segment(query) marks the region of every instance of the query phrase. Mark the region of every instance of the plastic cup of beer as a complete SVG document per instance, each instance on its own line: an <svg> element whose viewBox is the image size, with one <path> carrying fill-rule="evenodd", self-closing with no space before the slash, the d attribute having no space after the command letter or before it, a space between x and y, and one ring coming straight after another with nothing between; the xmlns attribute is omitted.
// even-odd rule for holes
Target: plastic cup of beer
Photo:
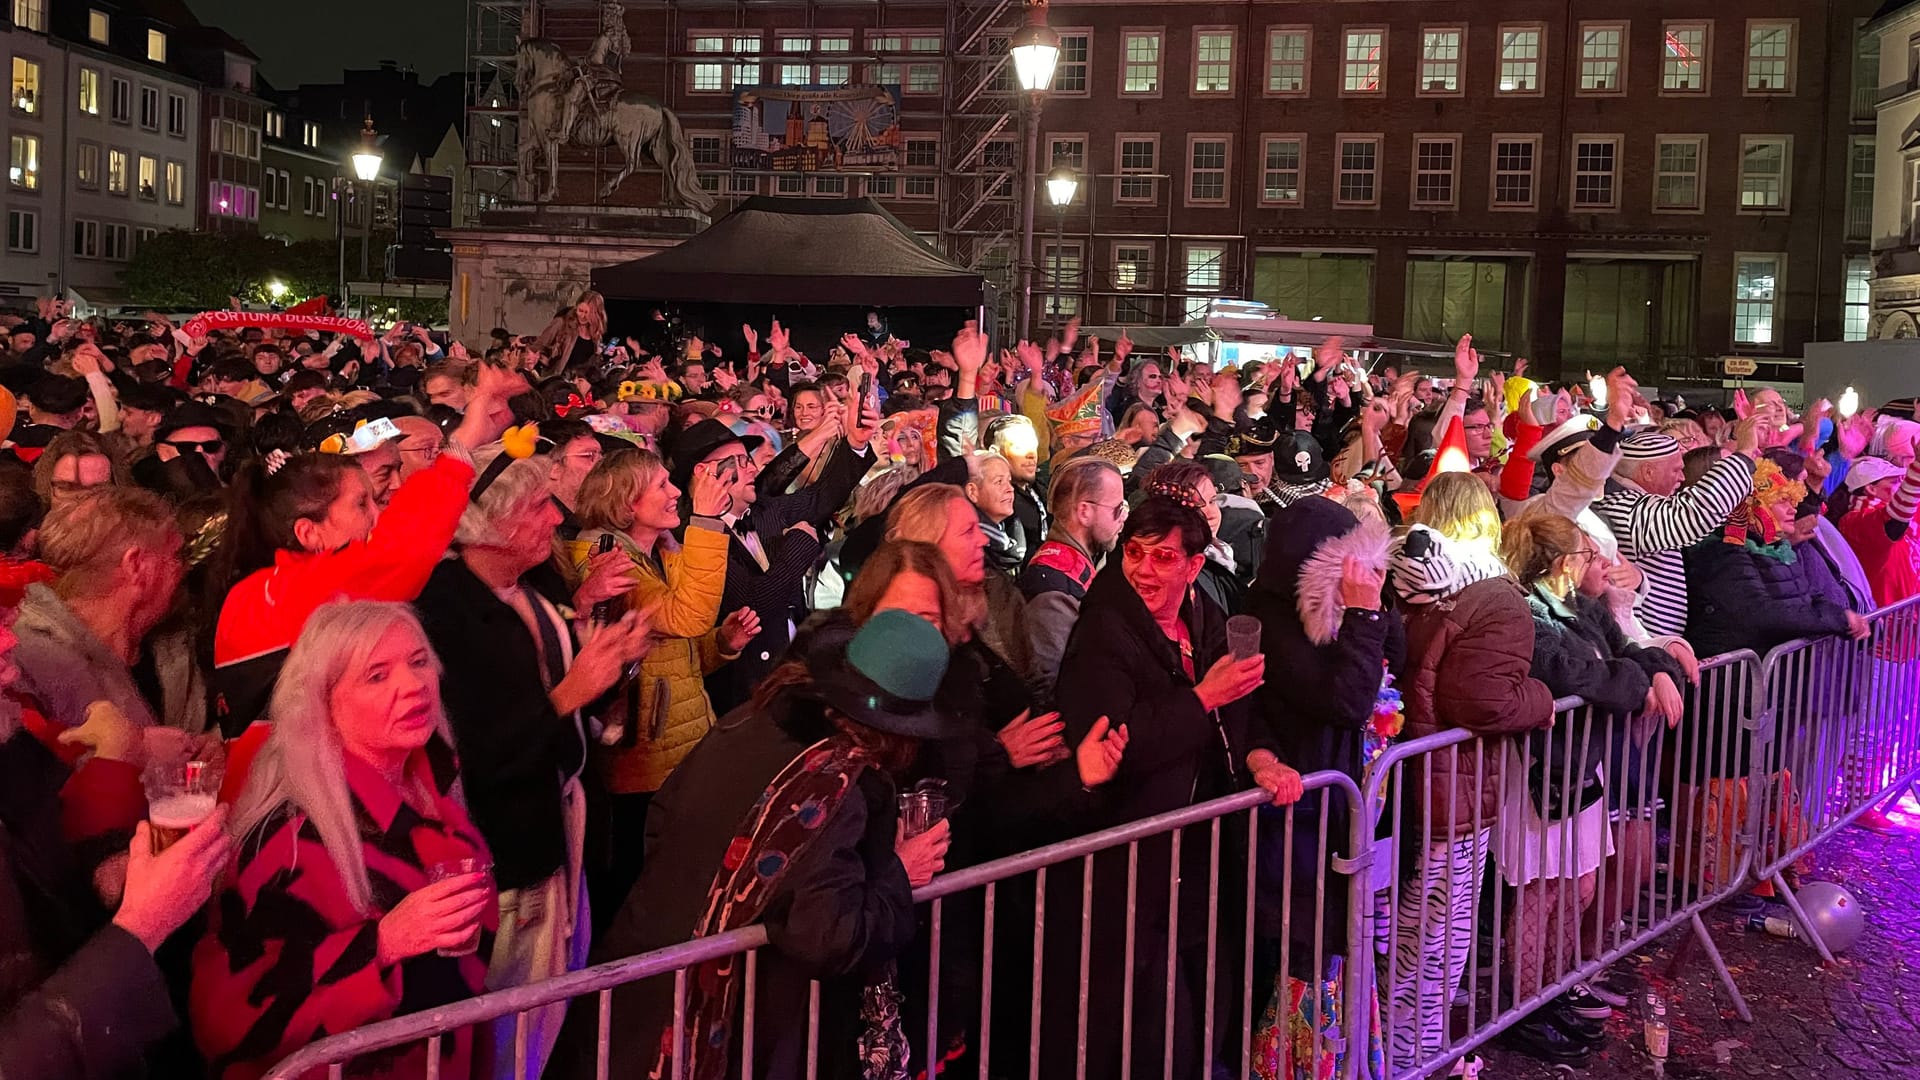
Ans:
<svg viewBox="0 0 1920 1080"><path fill-rule="evenodd" d="M897 806L904 836L910 838L925 833L947 817L951 805L944 781L929 779L898 795Z"/></svg>
<svg viewBox="0 0 1920 1080"><path fill-rule="evenodd" d="M185 836L189 831L212 815L216 807L220 778L218 769L208 762L189 761L176 763L150 763L142 775L147 801L152 854L158 855Z"/></svg>
<svg viewBox="0 0 1920 1080"><path fill-rule="evenodd" d="M1258 618L1248 615L1234 615L1227 620L1225 629L1229 651L1234 659L1244 659L1259 653L1261 644L1262 626Z"/></svg>
<svg viewBox="0 0 1920 1080"><path fill-rule="evenodd" d="M428 868L428 879L430 883L476 874L487 874L491 872L491 864L483 859L469 857L444 860L431 864ZM468 937L457 946L438 949L437 954L443 957L463 957L476 953L480 940L481 925L477 920Z"/></svg>

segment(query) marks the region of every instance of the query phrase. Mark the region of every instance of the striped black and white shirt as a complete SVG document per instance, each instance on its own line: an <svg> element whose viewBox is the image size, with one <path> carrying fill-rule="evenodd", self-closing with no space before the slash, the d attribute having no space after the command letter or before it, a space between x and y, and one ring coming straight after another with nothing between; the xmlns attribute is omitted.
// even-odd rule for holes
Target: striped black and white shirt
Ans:
<svg viewBox="0 0 1920 1080"><path fill-rule="evenodd" d="M1735 453L1712 465L1699 481L1670 496L1656 496L1617 476L1595 508L1617 538L1621 554L1636 565L1647 578L1647 594L1637 609L1647 630L1654 634L1684 635L1688 612L1688 591L1681 549L1706 539L1725 523L1734 509L1752 492L1755 463L1749 456Z"/></svg>

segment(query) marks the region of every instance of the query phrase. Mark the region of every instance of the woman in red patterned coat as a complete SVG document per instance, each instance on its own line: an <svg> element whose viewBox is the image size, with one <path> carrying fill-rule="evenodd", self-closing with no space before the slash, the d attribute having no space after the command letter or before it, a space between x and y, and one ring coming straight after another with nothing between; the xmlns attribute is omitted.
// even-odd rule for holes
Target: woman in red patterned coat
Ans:
<svg viewBox="0 0 1920 1080"><path fill-rule="evenodd" d="M215 1080L249 1080L315 1039L402 1014L444 1005L482 992L487 964L471 943L498 918L490 876L474 872L429 884L430 868L453 859L488 860L486 848L455 793L456 774L439 695L439 665L417 620L404 604L361 601L325 605L312 616L290 653L272 700L273 729L237 804L231 829L241 840L208 932L195 949L189 1008L193 1030ZM419 1077L427 1072L423 1043L357 1060L356 1077ZM473 1073L471 1033L463 1029L442 1042L441 1077L464 1078Z"/></svg>

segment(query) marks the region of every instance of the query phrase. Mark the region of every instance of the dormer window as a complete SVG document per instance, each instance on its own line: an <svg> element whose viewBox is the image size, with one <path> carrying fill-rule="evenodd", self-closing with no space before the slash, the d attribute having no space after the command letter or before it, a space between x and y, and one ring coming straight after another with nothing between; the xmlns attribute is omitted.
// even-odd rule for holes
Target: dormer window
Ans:
<svg viewBox="0 0 1920 1080"><path fill-rule="evenodd" d="M106 12L98 9L90 9L88 21L88 38L95 43L104 45L109 43L109 17Z"/></svg>
<svg viewBox="0 0 1920 1080"><path fill-rule="evenodd" d="M147 60L157 63L165 63L167 59L167 37L165 33L156 29L149 29L147 33Z"/></svg>

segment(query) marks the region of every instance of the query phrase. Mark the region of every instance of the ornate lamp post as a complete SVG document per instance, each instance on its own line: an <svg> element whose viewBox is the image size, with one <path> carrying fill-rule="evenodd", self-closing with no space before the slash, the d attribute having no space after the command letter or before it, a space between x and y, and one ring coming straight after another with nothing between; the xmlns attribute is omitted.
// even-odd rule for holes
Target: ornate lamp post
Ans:
<svg viewBox="0 0 1920 1080"><path fill-rule="evenodd" d="M1053 169L1047 180L1048 199L1056 211L1056 240L1052 270L1052 300L1050 306L1056 324L1060 314L1059 298L1061 273L1061 253L1064 242L1064 220L1067 209L1077 194L1080 178L1065 166ZM1082 267L1087 263L1083 253Z"/></svg>
<svg viewBox="0 0 1920 1080"><path fill-rule="evenodd" d="M1019 304L1016 320L1016 332L1019 339L1028 338L1031 315L1035 207L1038 199L1039 155L1039 123L1044 94L1050 86L1060 52L1060 37L1046 24L1046 0L1029 0L1026 8L1027 22L1010 40L1009 51L1020 86L1027 96L1026 122L1025 193L1019 265Z"/></svg>
<svg viewBox="0 0 1920 1080"><path fill-rule="evenodd" d="M369 254L372 206L372 184L377 178L383 162L383 155L377 144L377 135L370 115L365 118L359 147L351 154L350 161L355 177L367 186L367 217L363 224L362 243L362 280L370 275ZM345 200L342 196L342 187L347 178L335 177L334 192L338 257L338 293L335 298L336 306L343 304L346 293Z"/></svg>

